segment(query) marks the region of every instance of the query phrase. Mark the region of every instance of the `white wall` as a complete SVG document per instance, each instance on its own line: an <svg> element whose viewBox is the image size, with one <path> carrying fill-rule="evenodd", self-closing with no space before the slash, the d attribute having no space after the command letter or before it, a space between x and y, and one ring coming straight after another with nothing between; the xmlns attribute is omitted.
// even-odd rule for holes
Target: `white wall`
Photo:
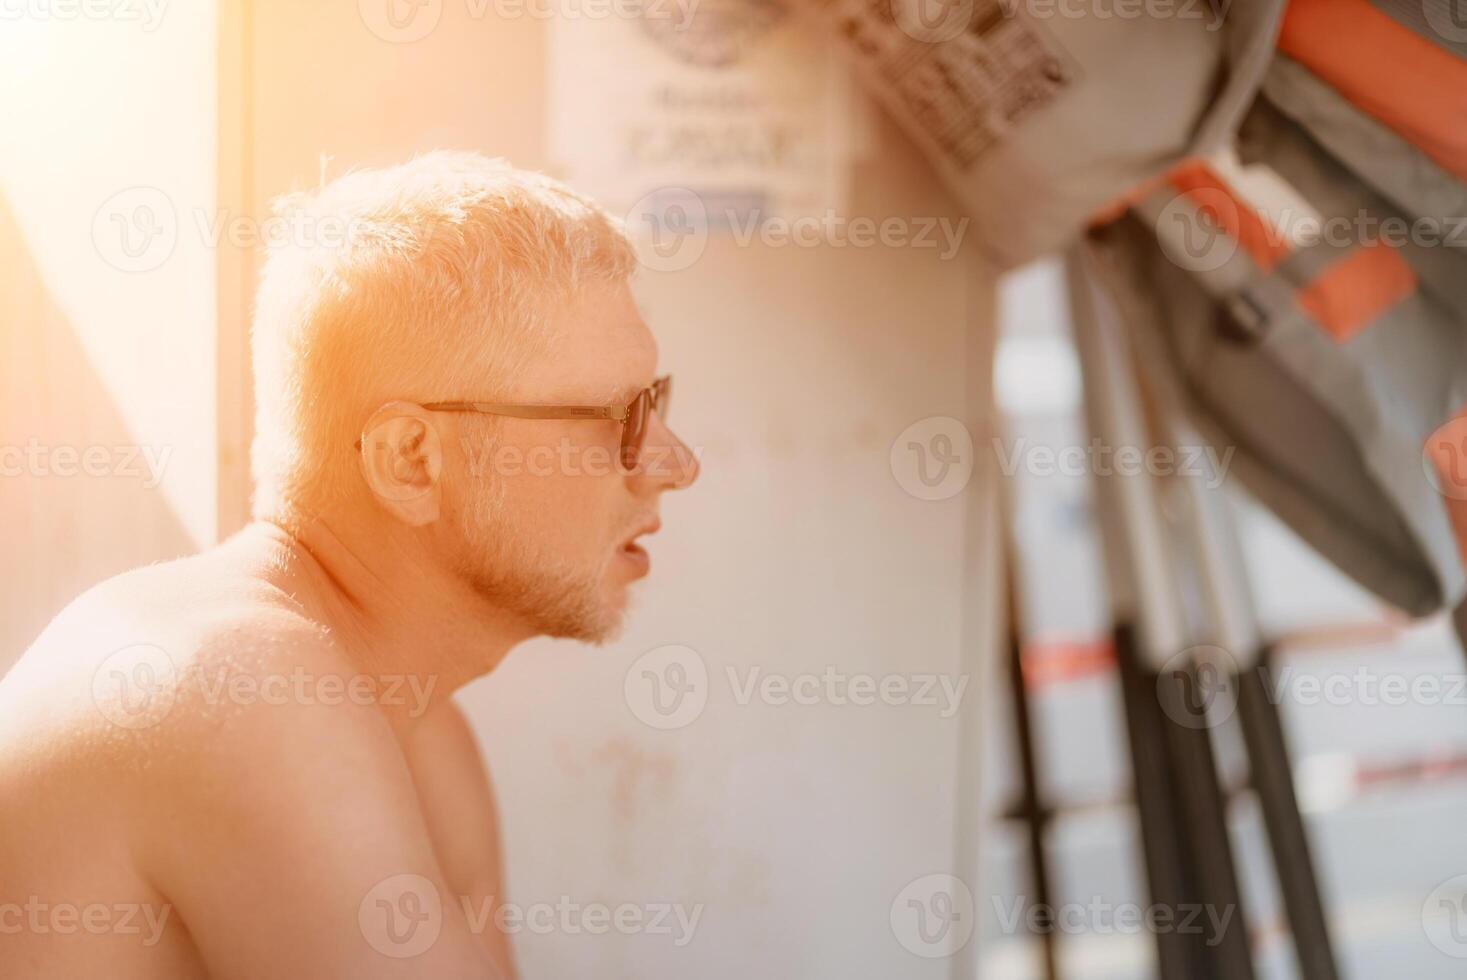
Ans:
<svg viewBox="0 0 1467 980"><path fill-rule="evenodd" d="M126 568L188 552L216 535L215 340L214 254L208 235L215 211L215 15L211 4L78 6L7 5L0 23L0 470L0 671L9 666L54 614L85 587Z"/></svg>

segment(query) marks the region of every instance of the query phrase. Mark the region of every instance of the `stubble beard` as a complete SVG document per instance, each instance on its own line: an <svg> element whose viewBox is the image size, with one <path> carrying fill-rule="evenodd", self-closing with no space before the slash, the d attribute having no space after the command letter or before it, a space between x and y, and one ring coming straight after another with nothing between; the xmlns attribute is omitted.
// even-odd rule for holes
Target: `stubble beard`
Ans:
<svg viewBox="0 0 1467 980"><path fill-rule="evenodd" d="M482 485L471 506L460 511L460 531L465 550L459 570L472 589L486 601L521 618L539 635L573 639L599 645L618 636L624 619L620 611L604 601L600 590L611 556L592 569L576 568L542 552L510 525L514 524L503 515L502 489Z"/></svg>

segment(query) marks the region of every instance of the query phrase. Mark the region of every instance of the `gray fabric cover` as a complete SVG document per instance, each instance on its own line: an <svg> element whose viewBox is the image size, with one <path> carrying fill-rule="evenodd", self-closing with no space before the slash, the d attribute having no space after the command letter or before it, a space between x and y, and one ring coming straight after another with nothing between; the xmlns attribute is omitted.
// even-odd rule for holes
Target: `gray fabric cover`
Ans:
<svg viewBox="0 0 1467 980"><path fill-rule="evenodd" d="M1296 251L1270 273L1264 273L1242 248L1217 268L1181 268L1156 245L1177 232L1162 218L1179 199L1160 191L1136 208L1134 219L1101 237L1119 292L1127 295L1143 325L1161 334L1169 365L1183 377L1200 428L1220 444L1236 446L1235 470L1254 493L1317 549L1365 587L1412 614L1423 615L1461 600L1467 587L1443 500L1427 476L1421 449L1428 435L1467 402L1467 327L1454 302L1445 301L1418 266L1419 261L1461 263L1463 256L1428 254L1447 250L1402 248L1399 253L1418 273L1421 288L1342 342L1330 337L1295 301L1293 292L1349 250L1322 242ZM1242 123L1237 139L1241 157L1270 166L1325 216L1405 217L1392 201L1363 181L1266 100L1259 100ZM1228 311L1247 308L1256 322L1244 326Z"/></svg>
<svg viewBox="0 0 1467 980"><path fill-rule="evenodd" d="M844 42L864 86L924 152L973 222L970 233L997 267L1007 269L1075 242L1094 213L1188 155L1213 149L1227 140L1260 85L1272 51L1283 0L1235 0L1217 22L1208 3L1176 6L1197 16L1148 17L1038 16L1027 5L985 0L950 6L966 14L967 29L952 39L925 41L909 38L895 22L891 0L822 0L816 16ZM973 126L988 134L956 151L944 107L966 98ZM1049 58L1053 86L1021 78L1023 65L1042 55ZM961 88L962 99L943 93Z"/></svg>

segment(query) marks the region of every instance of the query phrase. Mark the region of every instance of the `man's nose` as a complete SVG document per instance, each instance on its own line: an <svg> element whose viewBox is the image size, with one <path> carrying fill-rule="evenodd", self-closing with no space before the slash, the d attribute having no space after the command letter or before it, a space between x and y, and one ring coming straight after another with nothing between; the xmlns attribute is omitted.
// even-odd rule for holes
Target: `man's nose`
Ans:
<svg viewBox="0 0 1467 980"><path fill-rule="evenodd" d="M660 417L653 415L649 421L649 428L643 448L641 464L635 474L636 478L655 484L657 489L682 489L688 487L696 480L701 468L695 453L677 437Z"/></svg>

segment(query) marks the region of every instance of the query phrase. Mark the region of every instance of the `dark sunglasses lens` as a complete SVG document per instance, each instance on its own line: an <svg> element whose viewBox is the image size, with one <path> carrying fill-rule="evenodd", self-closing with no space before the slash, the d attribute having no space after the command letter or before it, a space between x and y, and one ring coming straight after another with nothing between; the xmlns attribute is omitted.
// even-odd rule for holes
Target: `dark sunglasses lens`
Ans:
<svg viewBox="0 0 1467 980"><path fill-rule="evenodd" d="M624 423L621 446L622 466L628 470L636 468L647 429L647 422L651 399L649 391L643 390L629 407L628 416Z"/></svg>

